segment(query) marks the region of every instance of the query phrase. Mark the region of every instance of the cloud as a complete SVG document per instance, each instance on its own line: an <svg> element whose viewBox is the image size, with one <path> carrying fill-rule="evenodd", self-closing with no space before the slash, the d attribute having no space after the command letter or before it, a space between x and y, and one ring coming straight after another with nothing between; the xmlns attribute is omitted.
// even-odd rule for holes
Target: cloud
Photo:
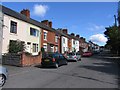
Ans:
<svg viewBox="0 0 120 90"><path fill-rule="evenodd" d="M96 34L91 36L90 36L89 40L90 40L95 43L98 44L105 44L107 40L107 38L103 35L105 34Z"/></svg>
<svg viewBox="0 0 120 90"><path fill-rule="evenodd" d="M89 23L89 27L87 29L91 31L104 31L105 29L106 28L102 25L90 24Z"/></svg>
<svg viewBox="0 0 120 90"><path fill-rule="evenodd" d="M33 11L34 15L41 16L39 17L44 17L48 9L49 9L47 5L41 5L35 4L33 8Z"/></svg>

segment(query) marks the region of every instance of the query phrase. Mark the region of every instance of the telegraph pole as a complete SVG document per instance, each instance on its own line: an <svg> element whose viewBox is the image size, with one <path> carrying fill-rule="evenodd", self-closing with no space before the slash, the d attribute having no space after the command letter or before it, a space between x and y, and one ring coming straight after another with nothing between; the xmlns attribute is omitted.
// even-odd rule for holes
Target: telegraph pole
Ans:
<svg viewBox="0 0 120 90"><path fill-rule="evenodd" d="M114 16L115 22L115 26L117 26L117 19L115 14Z"/></svg>

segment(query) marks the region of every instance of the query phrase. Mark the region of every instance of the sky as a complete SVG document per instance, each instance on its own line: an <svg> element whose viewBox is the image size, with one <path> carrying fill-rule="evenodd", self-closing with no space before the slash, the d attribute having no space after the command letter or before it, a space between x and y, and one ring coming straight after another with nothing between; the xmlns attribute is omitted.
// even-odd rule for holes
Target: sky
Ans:
<svg viewBox="0 0 120 90"><path fill-rule="evenodd" d="M107 39L104 35L105 27L108 27L114 24L114 15L117 15L118 3L116 2L4 2L1 4L18 12L19 12L23 9L29 9L30 11L30 17L33 19L38 20L36 21L48 20L52 21L53 25L53 28L57 29L58 28L67 28L69 34L72 33L78 34L82 37L86 38L86 42L90 40L99 45L105 45L107 40Z"/></svg>

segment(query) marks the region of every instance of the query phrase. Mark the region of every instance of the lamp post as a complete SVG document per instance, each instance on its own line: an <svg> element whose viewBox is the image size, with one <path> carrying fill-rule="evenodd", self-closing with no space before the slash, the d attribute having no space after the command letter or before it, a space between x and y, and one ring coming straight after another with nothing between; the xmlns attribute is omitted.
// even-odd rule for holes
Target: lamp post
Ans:
<svg viewBox="0 0 120 90"><path fill-rule="evenodd" d="M118 21L119 31L120 29L120 0L118 3Z"/></svg>

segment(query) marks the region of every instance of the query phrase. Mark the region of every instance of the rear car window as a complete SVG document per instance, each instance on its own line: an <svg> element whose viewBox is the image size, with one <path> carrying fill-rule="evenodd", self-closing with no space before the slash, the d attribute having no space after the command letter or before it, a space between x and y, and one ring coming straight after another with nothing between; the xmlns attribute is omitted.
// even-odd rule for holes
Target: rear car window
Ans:
<svg viewBox="0 0 120 90"><path fill-rule="evenodd" d="M73 53L68 53L68 55L76 55Z"/></svg>
<svg viewBox="0 0 120 90"><path fill-rule="evenodd" d="M80 55L80 53L76 53L76 55Z"/></svg>

